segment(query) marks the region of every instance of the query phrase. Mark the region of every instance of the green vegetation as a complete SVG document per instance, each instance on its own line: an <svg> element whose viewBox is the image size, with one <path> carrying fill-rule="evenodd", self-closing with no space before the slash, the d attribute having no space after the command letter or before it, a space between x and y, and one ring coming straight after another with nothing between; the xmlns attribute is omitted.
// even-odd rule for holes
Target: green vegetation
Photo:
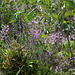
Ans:
<svg viewBox="0 0 75 75"><path fill-rule="evenodd" d="M72 75L75 71L75 67L74 69L75 63L75 0L56 0L58 1L52 0L0 0L0 71L1 71L3 75Z"/></svg>

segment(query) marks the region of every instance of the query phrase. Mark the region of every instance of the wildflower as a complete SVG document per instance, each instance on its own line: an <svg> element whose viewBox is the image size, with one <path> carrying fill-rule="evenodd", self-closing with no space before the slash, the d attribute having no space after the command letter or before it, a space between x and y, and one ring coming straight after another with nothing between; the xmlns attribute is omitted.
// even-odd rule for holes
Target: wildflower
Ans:
<svg viewBox="0 0 75 75"><path fill-rule="evenodd" d="M2 42L4 39L1 39Z"/></svg>

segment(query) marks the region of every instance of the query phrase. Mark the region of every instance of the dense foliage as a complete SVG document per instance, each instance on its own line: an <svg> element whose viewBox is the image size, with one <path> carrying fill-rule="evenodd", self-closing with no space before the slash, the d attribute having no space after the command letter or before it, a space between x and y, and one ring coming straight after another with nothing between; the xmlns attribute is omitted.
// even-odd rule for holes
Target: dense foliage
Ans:
<svg viewBox="0 0 75 75"><path fill-rule="evenodd" d="M0 71L1 71L3 75L70 75L75 74L75 52L75 0L56 0L58 1L52 0L0 0Z"/></svg>

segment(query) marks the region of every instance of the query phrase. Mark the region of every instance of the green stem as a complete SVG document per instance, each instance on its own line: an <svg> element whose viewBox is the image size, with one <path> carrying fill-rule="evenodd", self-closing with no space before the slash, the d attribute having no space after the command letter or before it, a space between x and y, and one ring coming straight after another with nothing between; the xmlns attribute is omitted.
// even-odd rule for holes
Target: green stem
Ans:
<svg viewBox="0 0 75 75"><path fill-rule="evenodd" d="M70 45L70 43L68 35L67 34L68 46L69 44L69 49L71 53L71 57L73 60L73 67L74 65L74 59L72 51Z"/></svg>

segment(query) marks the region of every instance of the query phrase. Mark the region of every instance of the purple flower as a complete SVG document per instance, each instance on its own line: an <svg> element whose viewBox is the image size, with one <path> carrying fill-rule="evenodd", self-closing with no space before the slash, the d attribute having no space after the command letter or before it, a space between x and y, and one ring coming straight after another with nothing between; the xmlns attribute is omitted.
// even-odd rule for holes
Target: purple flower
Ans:
<svg viewBox="0 0 75 75"><path fill-rule="evenodd" d="M48 21L47 19L46 21Z"/></svg>
<svg viewBox="0 0 75 75"><path fill-rule="evenodd" d="M75 20L75 17L72 19Z"/></svg>
<svg viewBox="0 0 75 75"><path fill-rule="evenodd" d="M42 24L44 23L43 21Z"/></svg>
<svg viewBox="0 0 75 75"><path fill-rule="evenodd" d="M9 27L7 24L7 29Z"/></svg>
<svg viewBox="0 0 75 75"><path fill-rule="evenodd" d="M50 39L48 42L51 43Z"/></svg>
<svg viewBox="0 0 75 75"><path fill-rule="evenodd" d="M5 36L2 36L2 38L5 38Z"/></svg>
<svg viewBox="0 0 75 75"><path fill-rule="evenodd" d="M60 35L62 35L61 32Z"/></svg>
<svg viewBox="0 0 75 75"><path fill-rule="evenodd" d="M61 45L61 43L58 44Z"/></svg>
<svg viewBox="0 0 75 75"><path fill-rule="evenodd" d="M62 69L63 68L59 69L62 70Z"/></svg>
<svg viewBox="0 0 75 75"><path fill-rule="evenodd" d="M55 72L57 72L57 69L55 69Z"/></svg>
<svg viewBox="0 0 75 75"><path fill-rule="evenodd" d="M1 39L2 42L4 39Z"/></svg>
<svg viewBox="0 0 75 75"><path fill-rule="evenodd" d="M8 29L9 31L9 28Z"/></svg>
<svg viewBox="0 0 75 75"><path fill-rule="evenodd" d="M63 69L65 66L66 65L63 65Z"/></svg>
<svg viewBox="0 0 75 75"><path fill-rule="evenodd" d="M58 25L58 28L60 28L60 25Z"/></svg>
<svg viewBox="0 0 75 75"><path fill-rule="evenodd" d="M42 16L39 16L39 17L41 21Z"/></svg>
<svg viewBox="0 0 75 75"><path fill-rule="evenodd" d="M74 16L75 18L75 15L73 15Z"/></svg>
<svg viewBox="0 0 75 75"><path fill-rule="evenodd" d="M2 31L1 32L2 34Z"/></svg>
<svg viewBox="0 0 75 75"><path fill-rule="evenodd" d="M3 25L4 28L7 28L5 27L7 26Z"/></svg>
<svg viewBox="0 0 75 75"><path fill-rule="evenodd" d="M72 71L73 71L72 67L71 70Z"/></svg>
<svg viewBox="0 0 75 75"><path fill-rule="evenodd" d="M60 36L60 40L62 37L63 36Z"/></svg>
<svg viewBox="0 0 75 75"><path fill-rule="evenodd" d="M62 39L62 43L66 40Z"/></svg>
<svg viewBox="0 0 75 75"><path fill-rule="evenodd" d="M33 23L28 23L30 25Z"/></svg>
<svg viewBox="0 0 75 75"><path fill-rule="evenodd" d="M75 24L75 21L74 22Z"/></svg>
<svg viewBox="0 0 75 75"><path fill-rule="evenodd" d="M59 70L61 67L62 66L59 66Z"/></svg>
<svg viewBox="0 0 75 75"><path fill-rule="evenodd" d="M55 42L52 42L53 45Z"/></svg>
<svg viewBox="0 0 75 75"><path fill-rule="evenodd" d="M35 24L38 24L38 22L34 21Z"/></svg>
<svg viewBox="0 0 75 75"><path fill-rule="evenodd" d="M67 38L64 39L67 40Z"/></svg>
<svg viewBox="0 0 75 75"><path fill-rule="evenodd" d="M47 22L44 23L47 24Z"/></svg>
<svg viewBox="0 0 75 75"><path fill-rule="evenodd" d="M67 64L70 65L70 63Z"/></svg>
<svg viewBox="0 0 75 75"><path fill-rule="evenodd" d="M57 71L58 70L58 66L57 65L55 71Z"/></svg>
<svg viewBox="0 0 75 75"><path fill-rule="evenodd" d="M61 30L64 31L64 30L65 29Z"/></svg>
<svg viewBox="0 0 75 75"><path fill-rule="evenodd" d="M8 32L8 30L5 31Z"/></svg>
<svg viewBox="0 0 75 75"><path fill-rule="evenodd" d="M34 21L35 20L32 20L32 24Z"/></svg>
<svg viewBox="0 0 75 75"><path fill-rule="evenodd" d="M48 52L50 56L54 53L52 52L46 51Z"/></svg>

